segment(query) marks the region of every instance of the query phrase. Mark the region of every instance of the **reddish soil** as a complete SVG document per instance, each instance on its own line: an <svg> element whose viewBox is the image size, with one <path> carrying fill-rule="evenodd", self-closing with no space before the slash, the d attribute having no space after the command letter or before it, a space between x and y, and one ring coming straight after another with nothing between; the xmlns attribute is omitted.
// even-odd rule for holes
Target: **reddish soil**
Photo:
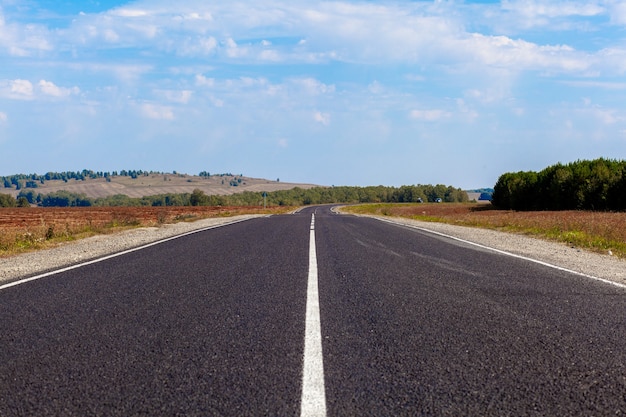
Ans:
<svg viewBox="0 0 626 417"><path fill-rule="evenodd" d="M53 227L55 231L69 230L73 231L87 227L100 228L108 226L134 226L138 225L150 226L182 220L204 218L240 214L254 214L274 212L278 209L267 209L251 207L87 207L57 208L36 208L0 208L0 234L4 234L9 232L34 230Z"/></svg>

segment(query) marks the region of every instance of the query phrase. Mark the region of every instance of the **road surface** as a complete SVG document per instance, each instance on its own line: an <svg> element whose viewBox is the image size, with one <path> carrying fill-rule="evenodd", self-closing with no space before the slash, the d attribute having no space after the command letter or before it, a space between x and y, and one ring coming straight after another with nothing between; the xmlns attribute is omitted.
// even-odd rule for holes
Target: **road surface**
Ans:
<svg viewBox="0 0 626 417"><path fill-rule="evenodd" d="M166 416L421 415L427 416L626 415L626 293L624 289L422 231L367 218L333 214L328 207L316 207L293 214L261 218L200 232L94 263L0 289L0 416Z"/></svg>

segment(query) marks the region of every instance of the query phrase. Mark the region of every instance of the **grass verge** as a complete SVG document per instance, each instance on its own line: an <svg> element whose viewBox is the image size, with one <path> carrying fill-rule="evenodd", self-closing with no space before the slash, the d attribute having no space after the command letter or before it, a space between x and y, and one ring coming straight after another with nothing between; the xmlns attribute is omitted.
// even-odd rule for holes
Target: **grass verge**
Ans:
<svg viewBox="0 0 626 417"><path fill-rule="evenodd" d="M402 217L429 222L438 222L466 226L484 228L526 235L562 243L592 251L605 254L609 253L626 260L626 213L578 211L555 211L521 212L494 209L491 205L469 203L433 204L386 204L366 204L344 207L343 210L350 213Z"/></svg>
<svg viewBox="0 0 626 417"><path fill-rule="evenodd" d="M294 207L271 207L266 209L255 207L226 207L217 209L208 207L204 210L200 207L176 207L155 210L143 208L86 209L74 208L60 210L36 208L0 209L0 258L27 252L49 248L69 242L97 235L111 234L135 228L146 227L156 227L179 222L191 222L208 218L225 217L248 214L280 214L292 211Z"/></svg>

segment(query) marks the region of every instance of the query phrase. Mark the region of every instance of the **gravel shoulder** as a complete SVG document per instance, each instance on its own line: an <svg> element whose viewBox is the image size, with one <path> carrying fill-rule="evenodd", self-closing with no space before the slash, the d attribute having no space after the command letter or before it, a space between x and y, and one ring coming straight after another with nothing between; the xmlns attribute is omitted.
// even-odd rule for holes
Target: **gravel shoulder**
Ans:
<svg viewBox="0 0 626 417"><path fill-rule="evenodd" d="M439 223L420 221L396 217L376 216L366 216L444 234L450 236L495 249L546 263L592 277L626 285L626 261L610 255L595 253L561 243L544 240L523 235L492 230Z"/></svg>
<svg viewBox="0 0 626 417"><path fill-rule="evenodd" d="M0 259L0 282L13 280L76 264L178 235L201 229L262 216L263 215L246 215L226 218L212 218L189 223L180 223L165 225L158 228L139 228L111 235L101 235L58 246L54 248ZM433 231L510 253L544 262L583 274L626 285L626 261L611 256L588 252L578 248L521 235L490 230L438 223L425 222L395 217L368 216L409 226Z"/></svg>
<svg viewBox="0 0 626 417"><path fill-rule="evenodd" d="M214 227L257 217L262 217L266 215L243 215L230 217L212 218L190 222L183 222L172 224L167 224L160 227L151 227L139 228L108 235L99 235L64 244L50 249L27 253L0 259L0 283L14 280L77 264L118 252L130 249L179 235L206 228Z"/></svg>

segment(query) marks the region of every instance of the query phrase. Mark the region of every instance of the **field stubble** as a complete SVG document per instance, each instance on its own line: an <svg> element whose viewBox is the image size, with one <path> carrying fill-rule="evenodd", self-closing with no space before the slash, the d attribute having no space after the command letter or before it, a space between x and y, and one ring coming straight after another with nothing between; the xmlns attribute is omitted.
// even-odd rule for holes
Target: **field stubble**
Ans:
<svg viewBox="0 0 626 417"><path fill-rule="evenodd" d="M440 222L465 226L485 228L527 235L565 243L577 247L601 253L609 253L626 260L626 213L622 212L558 211L536 211L524 212L505 210L498 210L489 204L463 203L441 204L369 204L349 207L345 210L357 213L403 217L423 221Z"/></svg>
<svg viewBox="0 0 626 417"><path fill-rule="evenodd" d="M83 207L61 208L0 208L0 256L12 255L38 249L47 248L65 242L100 234L112 233L136 227L157 227L165 224L183 221L191 221L215 217L224 217L245 214L276 214L286 212L294 208L286 207L273 207L265 209L261 207L196 207Z"/></svg>

